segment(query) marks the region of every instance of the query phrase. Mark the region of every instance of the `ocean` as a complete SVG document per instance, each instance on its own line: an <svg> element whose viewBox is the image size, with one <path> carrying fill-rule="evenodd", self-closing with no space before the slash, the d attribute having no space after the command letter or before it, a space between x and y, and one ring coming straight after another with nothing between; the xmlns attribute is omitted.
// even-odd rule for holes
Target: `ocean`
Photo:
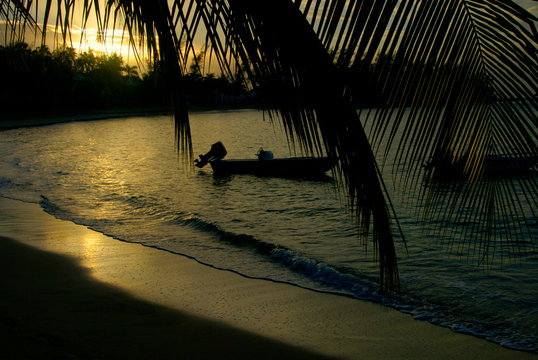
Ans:
<svg viewBox="0 0 538 360"><path fill-rule="evenodd" d="M233 271L247 277L287 283L306 288L385 304L421 320L492 341L504 346L538 353L538 252L526 248L524 257L495 259L482 266L473 256L466 256L461 246L451 246L433 225L420 218L420 202L400 194L398 182L386 181L407 242L407 249L401 241L396 244L402 293L399 298L382 298L377 290L378 268L374 258L372 244L359 239L354 216L337 181L328 173L327 177L314 179L293 179L238 175L214 178L210 166L198 170L185 165L176 151L173 121L166 115L68 123L0 132L0 196L40 204L45 211L59 218L83 225L121 241L138 243L182 256L188 256L205 265ZM228 150L227 158L254 158L259 147L272 151L276 157L301 156L301 150L289 146L282 129L256 110L193 112L191 119L194 152L198 154L206 153L214 142L222 141ZM535 242L538 230L535 218L528 218L533 237ZM389 163L384 170L391 180Z"/></svg>

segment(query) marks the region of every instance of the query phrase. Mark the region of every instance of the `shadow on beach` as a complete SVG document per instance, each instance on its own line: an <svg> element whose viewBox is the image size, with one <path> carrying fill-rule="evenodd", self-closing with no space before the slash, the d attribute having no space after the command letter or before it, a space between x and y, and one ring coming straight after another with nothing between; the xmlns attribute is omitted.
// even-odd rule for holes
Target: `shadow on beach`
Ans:
<svg viewBox="0 0 538 360"><path fill-rule="evenodd" d="M59 358L66 359L120 358L139 359L178 358L201 359L210 358L229 359L233 358L282 359L315 359L324 357L299 348L233 328L229 326L200 318L137 299L113 287L92 279L88 270L82 267L74 260L64 256L41 251L5 237L0 237L0 253L2 257L0 264L2 296L0 302L2 313L0 317L0 330L4 345L0 351L5 359Z"/></svg>

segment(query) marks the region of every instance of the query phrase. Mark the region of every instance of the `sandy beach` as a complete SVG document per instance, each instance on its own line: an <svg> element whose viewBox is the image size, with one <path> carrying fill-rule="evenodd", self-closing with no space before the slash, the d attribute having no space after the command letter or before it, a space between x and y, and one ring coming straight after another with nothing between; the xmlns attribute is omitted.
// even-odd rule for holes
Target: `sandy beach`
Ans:
<svg viewBox="0 0 538 360"><path fill-rule="evenodd" d="M246 278L234 273L205 266L189 258L136 244L122 242L70 222L57 219L46 213L38 205L0 198L0 239L2 306L0 325L4 345L0 351L4 358L190 358L277 358L418 359L525 359L538 358L535 354L511 350L487 341L415 320L410 316L376 304L329 294L319 293L285 284Z"/></svg>

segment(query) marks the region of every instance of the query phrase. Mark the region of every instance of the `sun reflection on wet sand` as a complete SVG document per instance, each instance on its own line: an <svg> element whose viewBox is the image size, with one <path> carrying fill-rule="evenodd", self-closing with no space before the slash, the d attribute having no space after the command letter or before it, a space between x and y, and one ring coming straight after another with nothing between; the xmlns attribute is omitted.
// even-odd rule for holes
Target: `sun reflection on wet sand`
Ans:
<svg viewBox="0 0 538 360"><path fill-rule="evenodd" d="M46 213L38 205L32 206L21 202L0 197L0 207L3 220L0 224L0 234L16 234L16 239L28 245L44 250L68 255L79 259L82 266L90 270L93 277L109 283L125 285L126 279L121 271L127 258L132 263L146 264L145 252L139 251L140 244L128 244L118 241L80 225L67 221L57 219Z"/></svg>

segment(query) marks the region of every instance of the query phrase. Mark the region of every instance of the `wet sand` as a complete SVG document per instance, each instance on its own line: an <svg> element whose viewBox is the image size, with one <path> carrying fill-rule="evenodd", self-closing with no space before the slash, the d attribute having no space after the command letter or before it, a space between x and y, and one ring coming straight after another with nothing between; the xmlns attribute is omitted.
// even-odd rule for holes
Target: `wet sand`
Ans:
<svg viewBox="0 0 538 360"><path fill-rule="evenodd" d="M315 358L328 357L358 359L537 359L537 355L508 349L487 341L415 320L410 316L376 304L335 295L319 293L286 284L246 278L234 273L208 267L186 257L139 245L119 241L67 221L59 220L45 213L38 205L0 198L0 286L2 290L0 328L3 345L0 350L1 358L92 358L185 358L190 359L237 358Z"/></svg>

